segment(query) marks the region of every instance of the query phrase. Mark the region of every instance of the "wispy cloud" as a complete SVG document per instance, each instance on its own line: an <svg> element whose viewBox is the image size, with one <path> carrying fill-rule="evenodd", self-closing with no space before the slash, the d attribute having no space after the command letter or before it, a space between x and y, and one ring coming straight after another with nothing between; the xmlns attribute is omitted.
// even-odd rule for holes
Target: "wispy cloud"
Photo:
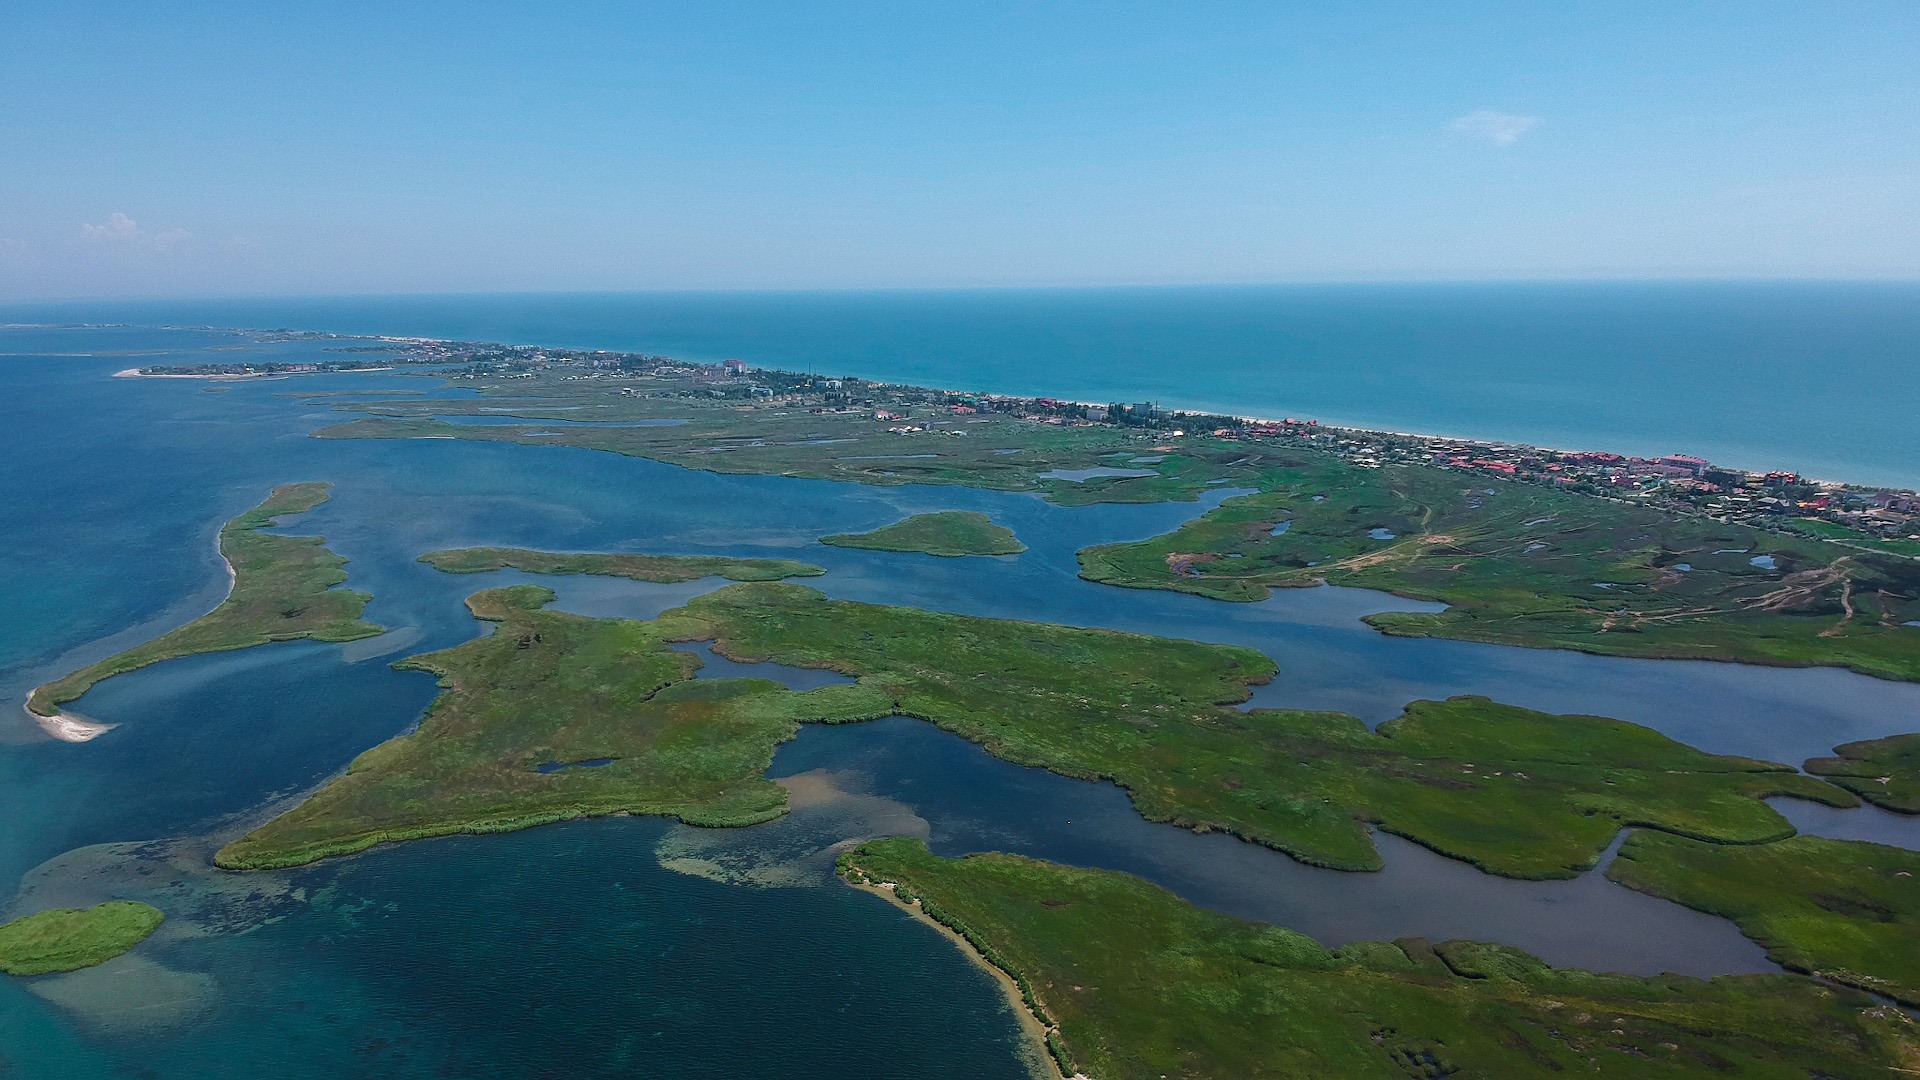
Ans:
<svg viewBox="0 0 1920 1080"><path fill-rule="evenodd" d="M1457 135L1482 140L1498 146L1510 146L1539 124L1539 118L1507 113L1494 110L1479 110L1454 119L1447 126L1449 131Z"/></svg>
<svg viewBox="0 0 1920 1080"><path fill-rule="evenodd" d="M85 240L98 244L131 245L157 249L165 249L191 239L192 234L183 229L151 230L143 228L125 213L115 212L102 224L83 223L80 227L81 235Z"/></svg>

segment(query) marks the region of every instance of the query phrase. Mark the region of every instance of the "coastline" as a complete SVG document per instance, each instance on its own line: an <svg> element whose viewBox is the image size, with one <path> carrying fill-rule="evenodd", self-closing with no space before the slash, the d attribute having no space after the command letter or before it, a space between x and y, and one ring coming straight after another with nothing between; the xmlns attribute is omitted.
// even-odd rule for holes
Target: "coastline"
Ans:
<svg viewBox="0 0 1920 1080"><path fill-rule="evenodd" d="M1597 447L1578 449L1550 444L1446 432L1400 430L1389 426L1368 426L1365 422L1334 419L1321 422L1321 430L1397 438L1441 440L1491 447L1508 447L1559 454L1593 452ZM299 332L343 340L366 340L399 345L447 347L461 345L539 348L561 350L569 347L523 342L477 342L459 338L348 333L310 330ZM1172 415L1211 416L1223 415L1254 424L1277 424L1278 418L1239 413L1228 406L1213 407L1202 403L1171 402L1166 409ZM1029 397L1033 396L1006 390L959 389L849 373L879 385L890 385L952 394L977 393L1005 397ZM1885 490L1920 492L1920 482L1907 481L1891 483L1839 479L1805 474L1813 483ZM210 379L262 377L273 374L299 374L275 372L228 375L145 375L135 368L114 373L118 377ZM242 333L278 332L242 327L189 327L162 325L158 329L203 329ZM1778 461L1756 465L1736 465L1732 467L1757 472L1784 466ZM1112 402L1062 398L1058 399L1075 405L1106 406ZM392 368L373 368L333 373L342 374L397 370ZM711 366L718 361L692 360L686 362ZM794 374L776 366L762 370ZM48 324L63 328L71 324Z"/></svg>
<svg viewBox="0 0 1920 1080"><path fill-rule="evenodd" d="M852 881L844 875L837 875L844 884L859 891L879 896L917 921L932 928L956 946L969 961L990 975L1002 991L1029 1045L1031 1056L1023 1055L1023 1060L1035 1070L1036 1080L1093 1080L1084 1074L1065 1075L1049 1048L1047 1039L1058 1031L1035 1015L1014 977L991 961L960 933L926 913L918 901L903 901L892 882L869 883Z"/></svg>

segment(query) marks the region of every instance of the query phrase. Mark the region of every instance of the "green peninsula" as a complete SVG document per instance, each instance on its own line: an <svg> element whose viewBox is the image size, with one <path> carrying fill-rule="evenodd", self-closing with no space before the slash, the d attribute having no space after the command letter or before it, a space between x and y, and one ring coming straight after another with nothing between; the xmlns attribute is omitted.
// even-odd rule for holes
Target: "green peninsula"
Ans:
<svg viewBox="0 0 1920 1080"><path fill-rule="evenodd" d="M1881 993L1911 1007L1920 1005L1920 858L1920 853L1877 844L1803 836L1751 847L1705 844L1675 836L1634 832L1608 870L1608 877L1622 885L1735 921L1744 934L1768 948L1769 956L1784 967Z"/></svg>
<svg viewBox="0 0 1920 1080"><path fill-rule="evenodd" d="M1879 739L1847 743L1835 748L1835 756L1810 759L1804 765L1807 772L1824 777L1882 808L1906 814L1920 814L1920 734L1903 734Z"/></svg>
<svg viewBox="0 0 1920 1080"><path fill-rule="evenodd" d="M1644 978L1555 969L1516 949L1470 942L1364 942L1329 951L1301 934L1205 911L1143 881L1116 872L1076 869L1002 854L938 859L915 839L869 841L840 858L842 875L949 929L1010 979L1041 1026L1060 1073L1114 1080L1292 1077L1374 1078L1579 1075L1630 1078L1868 1078L1902 1074L1920 1057L1911 1020L1857 992L1787 975L1729 976L1706 981L1674 976Z"/></svg>
<svg viewBox="0 0 1920 1080"><path fill-rule="evenodd" d="M227 523L219 533L219 549L232 574L229 596L211 612L166 634L88 666L34 690L28 701L29 710L42 717L57 717L60 705L75 700L106 678L174 658L303 638L338 643L378 635L385 629L360 619L369 594L334 588L346 580L345 560L328 549L323 538L285 536L262 531L286 516L305 512L327 500L330 485L321 481L278 486L264 503Z"/></svg>
<svg viewBox="0 0 1920 1080"><path fill-rule="evenodd" d="M963 511L943 511L914 515L894 524L861 534L838 534L821 537L821 543L835 546L897 552L915 552L944 557L957 557L973 555L1014 555L1028 550L1010 530L993 522L985 514Z"/></svg>
<svg viewBox="0 0 1920 1080"><path fill-rule="evenodd" d="M1366 469L1330 462L1266 471L1258 494L1237 497L1175 531L1146 541L1091 547L1080 552L1082 577L1118 586L1176 590L1232 601L1263 600L1272 588L1333 584L1370 588L1451 605L1444 613L1381 613L1366 620L1384 632L1633 656L1711 659L1790 665L1833 665L1888 679L1920 680L1920 631L1906 624L1920 617L1920 562L1793 537L1533 486L1487 481L1420 466Z"/></svg>
<svg viewBox="0 0 1920 1080"><path fill-rule="evenodd" d="M622 577L653 583L677 583L718 576L733 581L772 581L792 577L820 576L825 571L817 566L788 559L743 559L712 556L669 556L620 553L558 553L516 548L476 547L431 551L418 559L448 573L483 573L509 568L545 575L596 575Z"/></svg>
<svg viewBox="0 0 1920 1080"><path fill-rule="evenodd" d="M1378 825L1498 874L1529 878L1569 877L1589 867L1623 824L1644 824L1723 842L1749 843L1791 836L1792 826L1759 799L1780 793L1852 806L1852 795L1781 765L1705 754L1639 726L1594 717L1557 717L1472 698L1417 703L1376 733L1345 714L1233 709L1276 670L1263 654L1241 647L841 601L797 585L761 583L727 586L650 621L600 620L541 610L552 594L529 586L483 592L468 601L476 616L504 624L489 637L403 663L438 673L447 689L416 732L370 750L304 804L220 852L223 867L287 866L389 840L465 831L492 831L611 812L674 814L694 824L752 824L784 812L782 790L761 778L774 747L805 722L853 722L897 713L927 720L1007 760L1079 778L1117 781L1147 818L1228 831L1318 865L1361 871L1381 866L1366 826ZM831 669L856 678L857 684L796 693L762 680L691 680L698 662L667 643L707 639L728 658Z"/></svg>
<svg viewBox="0 0 1920 1080"><path fill-rule="evenodd" d="M161 911L146 904L129 901L110 901L85 909L59 909L44 911L0 924L0 970L19 977L66 972L97 965L127 952L151 935L165 919Z"/></svg>

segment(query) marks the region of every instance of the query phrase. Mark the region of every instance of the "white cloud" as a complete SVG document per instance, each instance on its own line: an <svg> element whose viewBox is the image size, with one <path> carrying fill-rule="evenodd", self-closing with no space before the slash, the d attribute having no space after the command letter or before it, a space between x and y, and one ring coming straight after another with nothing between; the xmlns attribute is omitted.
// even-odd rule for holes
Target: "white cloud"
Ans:
<svg viewBox="0 0 1920 1080"><path fill-rule="evenodd" d="M1457 135L1483 140L1498 146L1510 146L1539 124L1539 118L1488 110L1481 110L1456 118L1448 124L1448 130Z"/></svg>
<svg viewBox="0 0 1920 1080"><path fill-rule="evenodd" d="M192 234L182 229L171 229L156 231L145 229L125 213L115 212L102 224L82 223L81 236L88 241L101 244L130 245L159 250L165 250L192 238Z"/></svg>
<svg viewBox="0 0 1920 1080"><path fill-rule="evenodd" d="M81 224L81 234L88 239L105 241L128 240L139 236L142 232L136 222L125 214L120 212L114 212L105 224Z"/></svg>

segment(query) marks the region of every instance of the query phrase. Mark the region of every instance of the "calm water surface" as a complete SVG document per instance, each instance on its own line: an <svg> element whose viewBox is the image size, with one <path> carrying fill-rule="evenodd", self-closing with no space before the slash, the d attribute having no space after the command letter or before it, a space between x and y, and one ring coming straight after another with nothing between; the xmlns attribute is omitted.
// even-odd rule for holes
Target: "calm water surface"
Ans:
<svg viewBox="0 0 1920 1080"><path fill-rule="evenodd" d="M882 1073L1020 1075L1012 1020L996 990L945 943L871 898L836 887L757 889L663 869L664 851L740 849L749 864L790 835L803 855L852 836L919 830L943 853L996 848L1139 873L1209 907L1290 924L1329 942L1412 933L1508 940L1560 962L1623 970L1753 971L1758 952L1725 925L1615 888L1594 874L1570 883L1504 883L1385 836L1383 874L1319 872L1222 836L1199 836L1140 821L1118 790L1015 768L907 720L803 732L775 764L796 792L793 819L716 840L656 821L610 821L418 844L287 875L210 875L203 850L148 844L232 832L413 723L435 691L429 675L391 670L391 659L457 644L482 631L459 601L480 588L527 581L552 586L567 611L649 618L723 582L648 585L611 579L442 574L415 561L426 549L473 544L804 558L830 570L810 583L838 597L1248 644L1275 657L1282 671L1253 704L1343 709L1377 723L1413 699L1474 692L1540 708L1624 716L1712 750L1797 761L1844 741L1914 729L1920 689L1840 673L1638 661L1381 636L1357 621L1366 612L1422 606L1359 590L1294 590L1248 606L1097 586L1074 577L1079 546L1158 535L1215 503L1057 508L1030 496L929 487L867 488L774 477L724 477L586 451L437 441L315 441L304 436L339 415L291 394L432 386L389 375L248 380L211 394L198 382L108 379L127 365L198 360L236 340L206 331L0 331L0 394L12 404L0 490L8 581L9 620L0 620L0 693L17 702L33 685L189 619L217 603L226 582L213 547L217 525L289 480L332 479L336 498L289 528L328 536L389 635L343 646L296 643L171 662L102 683L77 710L118 728L83 746L49 741L17 709L0 716L0 893L24 882L18 909L148 895L171 919L151 944L88 975L0 983L0 1050L25 1076L154 1075L605 1075L648 1067L676 1075ZM952 559L824 547L814 540L935 509L976 509L1011 527L1032 550L1014 560ZM1819 816L1781 804L1811 831L1893 827L1859 811ZM707 677L829 678L705 656ZM244 356L328 357L300 342Z"/></svg>

